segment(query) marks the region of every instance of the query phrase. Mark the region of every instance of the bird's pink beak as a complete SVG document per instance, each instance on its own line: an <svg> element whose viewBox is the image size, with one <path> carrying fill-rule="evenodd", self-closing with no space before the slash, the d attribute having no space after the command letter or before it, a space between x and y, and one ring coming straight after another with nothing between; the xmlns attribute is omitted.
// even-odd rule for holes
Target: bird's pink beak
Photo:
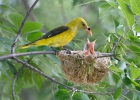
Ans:
<svg viewBox="0 0 140 100"><path fill-rule="evenodd" d="M92 30L91 32L90 28L85 27L84 29L88 34L88 35L92 36Z"/></svg>

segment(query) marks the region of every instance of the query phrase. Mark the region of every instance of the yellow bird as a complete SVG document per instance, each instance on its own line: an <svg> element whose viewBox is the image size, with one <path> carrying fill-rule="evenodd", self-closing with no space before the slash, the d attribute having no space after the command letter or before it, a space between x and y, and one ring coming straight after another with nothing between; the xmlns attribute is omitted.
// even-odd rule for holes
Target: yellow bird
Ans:
<svg viewBox="0 0 140 100"><path fill-rule="evenodd" d="M48 46L57 47L61 47L69 43L75 36L77 34L78 28L83 28L91 37L92 35L92 33L86 22L83 18L77 17L79 18L76 18L64 25L54 29L50 31L40 38L30 43L26 44L20 47L23 48L27 48L31 46Z"/></svg>

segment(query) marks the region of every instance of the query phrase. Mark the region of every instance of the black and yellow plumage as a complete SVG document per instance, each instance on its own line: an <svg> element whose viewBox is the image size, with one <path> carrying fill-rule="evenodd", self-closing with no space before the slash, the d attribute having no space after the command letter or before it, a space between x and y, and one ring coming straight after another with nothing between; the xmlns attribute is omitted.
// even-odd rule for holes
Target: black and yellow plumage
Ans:
<svg viewBox="0 0 140 100"><path fill-rule="evenodd" d="M58 47L63 46L70 42L75 36L78 30L78 28L83 28L91 37L92 33L86 22L83 18L81 18L79 17L74 19L68 23L64 25L54 29L50 31L40 38L30 43L26 44L20 47L23 48L27 48L31 46L46 46L44 45L49 46Z"/></svg>

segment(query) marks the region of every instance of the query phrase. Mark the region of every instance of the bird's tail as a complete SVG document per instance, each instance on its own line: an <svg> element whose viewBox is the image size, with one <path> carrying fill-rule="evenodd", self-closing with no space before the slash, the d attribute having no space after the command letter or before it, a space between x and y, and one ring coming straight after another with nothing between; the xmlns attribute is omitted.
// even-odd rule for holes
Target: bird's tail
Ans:
<svg viewBox="0 0 140 100"><path fill-rule="evenodd" d="M21 46L20 48L22 49L29 48L31 46L35 46L35 42L31 42L33 43L29 43Z"/></svg>

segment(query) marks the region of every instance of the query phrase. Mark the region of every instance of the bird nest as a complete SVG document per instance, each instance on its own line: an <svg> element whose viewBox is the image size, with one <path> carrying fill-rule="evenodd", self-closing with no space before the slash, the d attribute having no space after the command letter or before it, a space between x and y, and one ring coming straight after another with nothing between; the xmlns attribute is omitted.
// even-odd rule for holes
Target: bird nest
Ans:
<svg viewBox="0 0 140 100"><path fill-rule="evenodd" d="M61 50L63 51L60 51L57 55L57 56L61 63L62 68L62 72L63 72L65 76L68 81L71 81L75 83L82 84L91 84L99 82L107 73L110 70L106 67L108 66L108 61L109 63L110 59L109 57L97 58L97 56L102 56L102 53L98 52L94 52L94 54L90 54L88 55L86 54L82 51L72 51L71 54L69 54L65 51Z"/></svg>

